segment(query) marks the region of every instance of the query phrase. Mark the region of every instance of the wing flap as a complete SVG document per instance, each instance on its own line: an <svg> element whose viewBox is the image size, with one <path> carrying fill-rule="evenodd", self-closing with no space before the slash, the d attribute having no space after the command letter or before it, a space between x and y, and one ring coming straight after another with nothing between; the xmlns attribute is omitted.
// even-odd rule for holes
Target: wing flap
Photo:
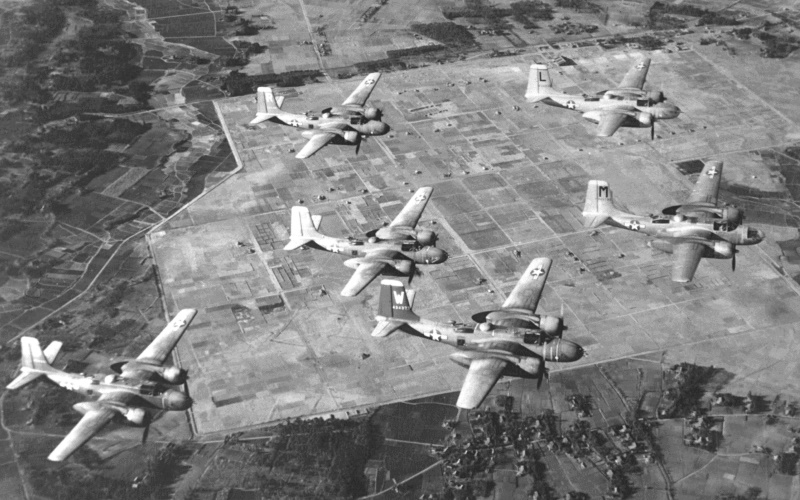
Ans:
<svg viewBox="0 0 800 500"><path fill-rule="evenodd" d="M140 361L157 364L163 364L194 318L197 313L196 309L183 309L176 315L151 343L136 359Z"/></svg>
<svg viewBox="0 0 800 500"><path fill-rule="evenodd" d="M636 88L641 90L645 82L651 61L650 57L639 61L632 67L629 70L623 78L622 82L620 83L619 88Z"/></svg>
<svg viewBox="0 0 800 500"><path fill-rule="evenodd" d="M723 166L723 162L716 161L706 163L687 201L687 204L694 204L707 203L716 205L718 201L718 196Z"/></svg>
<svg viewBox="0 0 800 500"><path fill-rule="evenodd" d="M104 426L113 418L116 412L107 408L87 411L78 423L49 455L47 460L56 461L62 461L69 457L72 453L94 436Z"/></svg>
<svg viewBox="0 0 800 500"><path fill-rule="evenodd" d="M417 190L413 197L409 200L401 211L394 219L389 226L391 227L401 226L414 228L418 222L430 198L433 191L433 187L424 187Z"/></svg>
<svg viewBox="0 0 800 500"><path fill-rule="evenodd" d="M685 283L692 280L706 247L701 243L682 241L673 244L673 254L672 281Z"/></svg>
<svg viewBox="0 0 800 500"><path fill-rule="evenodd" d="M456 404L457 408L470 409L475 409L480 405L494 386L508 362L495 358L485 358L483 359L476 359L471 362Z"/></svg>
<svg viewBox="0 0 800 500"><path fill-rule="evenodd" d="M381 74L378 72L369 74L347 98L343 103L343 105L364 106L372 91L380 78Z"/></svg>

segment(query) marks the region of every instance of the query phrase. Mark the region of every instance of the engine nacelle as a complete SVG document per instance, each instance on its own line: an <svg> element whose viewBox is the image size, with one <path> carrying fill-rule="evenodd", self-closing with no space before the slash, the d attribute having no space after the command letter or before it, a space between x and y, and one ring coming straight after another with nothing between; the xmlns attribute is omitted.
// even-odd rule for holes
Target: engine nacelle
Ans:
<svg viewBox="0 0 800 500"><path fill-rule="evenodd" d="M167 382L174 385L181 384L185 382L187 378L187 373L186 371L175 366L169 366L164 368L160 376Z"/></svg>
<svg viewBox="0 0 800 500"><path fill-rule="evenodd" d="M354 131L344 131L343 136L344 140L350 143L356 143L358 139L358 132Z"/></svg>
<svg viewBox="0 0 800 500"><path fill-rule="evenodd" d="M390 265L399 272L405 275L410 275L413 269L413 265L412 261L406 260L394 260Z"/></svg>
<svg viewBox="0 0 800 500"><path fill-rule="evenodd" d="M516 364L520 369L532 375L538 375L541 366L541 362L539 359L532 357L524 357L519 359L519 360Z"/></svg>
<svg viewBox="0 0 800 500"><path fill-rule="evenodd" d="M727 207L722 210L722 218L729 223L737 226L741 223L744 218L744 214L739 208L733 207Z"/></svg>
<svg viewBox="0 0 800 500"><path fill-rule="evenodd" d="M128 408L124 414L125 418L130 422L137 425L143 425L147 418L147 414L145 410L141 408Z"/></svg>
<svg viewBox="0 0 800 500"><path fill-rule="evenodd" d="M660 251L665 253L672 254L673 252L673 247L671 243L663 240L653 240L648 242L648 246L652 248Z"/></svg>
<svg viewBox="0 0 800 500"><path fill-rule="evenodd" d="M636 120L643 126L647 126L647 127L651 126L653 122L653 118L651 114L649 113L640 112L636 114Z"/></svg>
<svg viewBox="0 0 800 500"><path fill-rule="evenodd" d="M650 102L655 103L659 103L664 101L664 96L662 92L660 91L651 91L647 93L647 98Z"/></svg>
<svg viewBox="0 0 800 500"><path fill-rule="evenodd" d="M425 246L429 246L434 244L436 239L436 235L433 231L427 230L420 230L416 232L415 238L418 244Z"/></svg>
<svg viewBox="0 0 800 500"><path fill-rule="evenodd" d="M733 244L726 241L717 241L711 246L706 246L703 257L718 259L732 259L735 251Z"/></svg>
<svg viewBox="0 0 800 500"><path fill-rule="evenodd" d="M561 337L563 332L563 319L559 317L542 315L540 318L539 327L544 334L549 337Z"/></svg>
<svg viewBox="0 0 800 500"><path fill-rule="evenodd" d="M363 115L366 119L371 120L378 119L380 115L380 111L378 108L372 107L368 107L364 109Z"/></svg>

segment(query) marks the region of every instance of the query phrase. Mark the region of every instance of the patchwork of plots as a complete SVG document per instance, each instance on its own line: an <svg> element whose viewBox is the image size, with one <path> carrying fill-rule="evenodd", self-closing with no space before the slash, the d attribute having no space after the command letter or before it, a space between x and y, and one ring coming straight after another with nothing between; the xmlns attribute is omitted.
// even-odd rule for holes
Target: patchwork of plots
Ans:
<svg viewBox="0 0 800 500"><path fill-rule="evenodd" d="M557 315L563 308L568 337L590 352L577 366L665 350L667 359L722 366L739 376L732 384L797 393L798 365L786 356L797 342L798 304L797 284L776 270L780 227L761 226L769 240L756 247L741 247L734 274L728 261L703 260L692 284L670 282L670 256L652 251L640 235L615 229L585 230L580 213L588 179L605 179L614 187L615 196L633 211L646 214L683 201L695 179L678 171L677 161L724 159L727 179L743 186L769 176L766 166L738 160L753 151L783 145L794 125L726 71L706 63L701 53L687 51L670 54L654 52L648 87L661 90L683 109L680 118L656 125L657 140L650 142L647 130L622 128L613 138L595 138L593 125L571 112L525 103L523 96L533 56L493 59L384 74L371 97L393 129L388 135L366 140L357 156L353 147L329 145L307 161L293 158L306 139L295 129L267 123L253 130L245 126L256 110L253 95L216 102L242 169L153 233L150 242L171 313L186 306L201 309L196 322L178 349L181 364L190 371L189 389L195 403L191 411L198 434L226 431L302 416L354 414L380 404L458 390L463 382L464 370L447 360L447 347L399 333L384 339L371 339L379 287L376 281L355 298L338 295L353 271L343 266L342 256L310 250L282 251L289 237L289 207L301 203L323 218L320 230L332 236L360 236L394 218L414 189L428 185L436 189L419 225L439 233L438 245L451 256L443 265L425 266L409 285L418 291L415 310L428 318L465 321L475 312L500 305L531 259L543 255L555 260L539 311ZM614 52L575 58L577 65L551 71L556 88L592 93L615 85L639 54ZM350 80L295 88L288 94L283 108L292 111L318 110L341 102L356 83ZM536 398L535 383L525 397ZM552 362L552 373L563 368Z"/></svg>

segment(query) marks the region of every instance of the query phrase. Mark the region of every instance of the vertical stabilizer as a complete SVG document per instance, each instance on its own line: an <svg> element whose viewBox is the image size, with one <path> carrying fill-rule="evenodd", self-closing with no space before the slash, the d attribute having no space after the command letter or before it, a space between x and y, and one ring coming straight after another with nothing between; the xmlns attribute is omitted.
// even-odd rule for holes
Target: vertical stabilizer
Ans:
<svg viewBox="0 0 800 500"><path fill-rule="evenodd" d="M280 104L276 99L270 87L259 87L257 90L256 102L257 100L257 110L256 117L249 123L252 125L257 124L270 119L277 115L283 102L282 98Z"/></svg>
<svg viewBox="0 0 800 500"><path fill-rule="evenodd" d="M42 350L38 340L32 337L20 337L21 355L21 374L16 377L11 383L6 386L7 389L17 389L48 373L58 371L50 366L49 359L50 354L53 360L61 346L61 342L55 342L49 345L47 355ZM52 346L56 343L56 347Z"/></svg>
<svg viewBox="0 0 800 500"><path fill-rule="evenodd" d="M609 185L606 181L592 180L588 184L583 215L585 219L585 226L593 228L599 226L611 216L625 214L614 205L612 192Z"/></svg>
<svg viewBox="0 0 800 500"><path fill-rule="evenodd" d="M293 206L291 214L291 227L290 242L283 248L286 250L293 250L311 242L315 239L322 236L317 230L322 217L316 220L312 217L307 207Z"/></svg>
<svg viewBox="0 0 800 500"><path fill-rule="evenodd" d="M533 102L537 102L544 99L550 95L561 94L552 88L552 83L547 66L543 64L533 64L530 66L528 87L526 91L525 98Z"/></svg>
<svg viewBox="0 0 800 500"><path fill-rule="evenodd" d="M371 335L374 337L384 337L392 333L406 323L419 321L420 319L412 310L413 302L415 295L413 290L406 291L403 283L397 280L386 279L381 281L381 290L379 298L379 303L378 312L376 316L377 324Z"/></svg>
<svg viewBox="0 0 800 500"><path fill-rule="evenodd" d="M378 317L409 322L419 321L420 317L412 311L412 303L414 292L410 291L407 292L403 283L397 280L386 279L381 281L381 289L379 301Z"/></svg>

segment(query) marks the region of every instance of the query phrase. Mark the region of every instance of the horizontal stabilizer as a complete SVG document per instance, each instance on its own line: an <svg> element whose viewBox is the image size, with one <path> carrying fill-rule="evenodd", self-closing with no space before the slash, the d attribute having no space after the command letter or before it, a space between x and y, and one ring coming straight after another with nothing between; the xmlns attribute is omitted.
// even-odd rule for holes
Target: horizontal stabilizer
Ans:
<svg viewBox="0 0 800 500"><path fill-rule="evenodd" d="M372 337L385 337L389 335L401 327L405 322L389 320L383 319L385 320L380 320L376 326L373 330L371 334Z"/></svg>
<svg viewBox="0 0 800 500"><path fill-rule="evenodd" d="M20 388L35 380L45 374L42 372L28 372L26 371L17 376L13 381L6 386L6 389L12 390Z"/></svg>
<svg viewBox="0 0 800 500"><path fill-rule="evenodd" d="M321 220L321 216L312 216L308 207L292 206L291 218L290 241L284 248L286 250L293 250L312 242L315 238L323 236L316 230Z"/></svg>

